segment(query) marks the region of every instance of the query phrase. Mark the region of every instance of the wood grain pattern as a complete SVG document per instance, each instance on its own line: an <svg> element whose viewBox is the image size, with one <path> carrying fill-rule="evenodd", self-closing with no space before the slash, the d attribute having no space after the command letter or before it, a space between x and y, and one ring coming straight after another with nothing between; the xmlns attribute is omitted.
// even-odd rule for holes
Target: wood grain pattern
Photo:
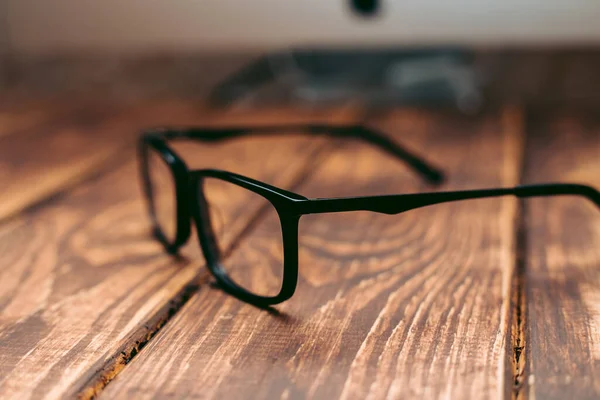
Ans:
<svg viewBox="0 0 600 400"><path fill-rule="evenodd" d="M300 229L300 280L296 296L270 313L245 304L206 283L101 395L107 398L246 398L421 398L498 398L510 396L512 385L512 365L506 355L512 353L510 291L514 262L514 223L516 216L515 199L494 199L442 205L395 216L355 213L302 217ZM473 122L447 115L413 112L391 112L378 124L414 149L426 149L429 157L445 165L451 178L446 188L513 185L518 181L521 133L516 115L486 116ZM396 160L353 142L338 150L299 187L298 192L312 197L407 192L427 189ZM268 238L248 236L246 250L235 250L227 261L231 267L249 268L261 257L251 249L260 248Z"/></svg>
<svg viewBox="0 0 600 400"><path fill-rule="evenodd" d="M116 154L127 161L111 173L95 179L64 196L49 201L43 207L33 208L0 225L0 366L0 396L17 398L60 398L77 395L92 396L134 356L194 290L200 278L198 266L202 263L196 246L190 246L179 261L167 256L157 243L149 238L147 217L139 197L136 168L131 149L121 147ZM322 147L322 142L291 137L284 139L270 139L269 143L244 140L226 144L227 153L240 156L223 158L224 150L203 147L195 149L192 166L234 168L243 164L244 173L285 187L302 175L306 160ZM256 112L218 113L208 117L197 112L177 120L183 123L242 123L245 119L265 123L278 118L302 120L327 120L341 115L334 110L300 113L275 111ZM166 119L168 109L161 108L166 114L145 120ZM78 136L73 133L56 133L62 137ZM130 123L137 126L141 120L134 120ZM262 161L254 156L260 152ZM259 151L268 147L271 152Z"/></svg>
<svg viewBox="0 0 600 400"><path fill-rule="evenodd" d="M95 128L101 121L96 117L88 117L87 121L71 124L63 124L52 131L42 130L23 135L12 135L5 138L0 149L0 180L2 188L0 194L0 220L7 217L90 176L93 171L99 170L101 165L109 160L124 143L114 134L123 135L122 127L109 122L106 126ZM119 120L117 124L124 122Z"/></svg>
<svg viewBox="0 0 600 400"><path fill-rule="evenodd" d="M150 126L177 124L188 125L211 120L207 117L211 112L203 104L178 101L147 101L139 103L117 105L89 101L83 105L67 104L55 106L57 115L45 124L39 124L38 118L43 118L34 111L27 111L26 107L6 111L7 115L12 115L18 123L22 129L26 125L31 128L0 138L0 221L42 200L74 186L78 183L120 163L119 154L133 151L135 140L140 129ZM29 115L31 119L25 122L13 115ZM294 113L288 112L280 115L287 116ZM33 110L40 108L34 104ZM48 109L54 110L51 104Z"/></svg>
<svg viewBox="0 0 600 400"><path fill-rule="evenodd" d="M98 102L80 105L74 104L61 105L67 110L60 111L60 118L55 118L51 123L38 125L17 134L8 134L0 140L0 221L48 197L65 190L122 161L117 156L119 151L131 151L139 129L145 126L174 121L199 121L204 108L199 105L192 106L179 102L160 104L153 103L133 105L113 105ZM21 113L28 113L22 109Z"/></svg>
<svg viewBox="0 0 600 400"><path fill-rule="evenodd" d="M575 197L563 197L530 200L526 204L527 245L525 278L529 333L528 357L530 368L523 391L532 398L547 399L562 399L566 398L589 399L600 397L600 317L600 214L591 202ZM527 182L566 181L586 183L600 188L600 121L597 114L570 113L564 112L559 115L545 113L534 116L526 177Z"/></svg>

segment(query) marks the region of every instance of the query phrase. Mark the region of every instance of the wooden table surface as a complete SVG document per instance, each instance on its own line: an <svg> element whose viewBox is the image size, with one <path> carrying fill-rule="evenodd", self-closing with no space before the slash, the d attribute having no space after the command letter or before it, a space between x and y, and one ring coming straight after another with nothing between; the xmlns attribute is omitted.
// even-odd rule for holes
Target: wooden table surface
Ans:
<svg viewBox="0 0 600 400"><path fill-rule="evenodd" d="M472 118L450 112L398 109L369 113L355 105L316 109L287 107L210 109L197 102L172 101L113 104L85 101L34 101L15 104L0 103L0 397L7 398L254 398L386 399L407 398L600 398L600 253L600 212L592 203L576 197L534 199L523 202L510 198L467 201L430 207L395 216L364 213L306 216L300 224L300 281L295 296L270 313L236 300L213 285L194 237L178 259L172 258L152 239L138 184L134 142L138 128L155 125L220 125L306 122L361 123L376 127L445 170L449 180L441 187L429 187L398 161L365 144L299 136L248 138L217 145L178 144L191 166L228 169L312 197L397 193L503 186L537 182L572 181L600 186L600 119L598 113L563 110L528 111L516 106L499 107ZM246 226L251 218L240 199L226 209L237 226ZM234 249L227 262L250 269L256 257Z"/></svg>

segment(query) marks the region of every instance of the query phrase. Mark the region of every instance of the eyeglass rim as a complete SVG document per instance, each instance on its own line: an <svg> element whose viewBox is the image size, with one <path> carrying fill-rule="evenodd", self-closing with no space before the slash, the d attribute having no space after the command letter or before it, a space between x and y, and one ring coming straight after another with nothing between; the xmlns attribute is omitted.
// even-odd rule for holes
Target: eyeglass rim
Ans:
<svg viewBox="0 0 600 400"><path fill-rule="evenodd" d="M288 299L294 294L297 283L298 269L298 225L300 216L295 208L296 202L307 198L294 193L232 172L215 169L190 170L179 156L164 141L154 136L147 136L140 142L139 155L143 191L151 221L153 235L164 247L168 253L175 254L191 238L191 222L195 223L199 241L208 269L223 289L227 292L243 300L259 306L266 306L280 303ZM283 276L281 288L275 296L265 296L256 294L236 283L226 272L216 246L209 244L215 240L210 237L208 225L203 220L203 200L198 196L203 196L202 180L206 178L212 178L233 184L250 191L266 199L275 209L280 221L283 245ZM148 159L150 151L155 151L171 169L176 195L176 234L174 240L169 240L162 230L154 211Z"/></svg>
<svg viewBox="0 0 600 400"><path fill-rule="evenodd" d="M241 299L259 306L267 306L283 302L292 296L296 288L298 273L298 228L299 220L302 215L309 214L354 211L370 211L393 215L414 209L442 203L471 199L496 197L510 195L521 198L566 195L574 195L584 197L590 200L600 209L600 191L588 185L569 183L549 183L517 186L513 187L450 191L343 198L309 199L305 197L232 172L214 169L207 169L190 171L184 162L165 142L169 131L160 134L148 133L141 136L139 149L140 169L142 173L143 190L149 208L153 203L148 162L148 152L152 149L156 150L171 169L175 180L177 228L176 239L172 242L168 241L157 222L156 215L151 215L154 236L161 242L169 253L175 254L182 245L186 243L191 234L191 220L195 220L201 244L209 269L223 289ZM200 181L205 177L211 177L237 184L262 196L271 203L279 215L282 231L284 250L284 277L280 294L270 297L253 294L232 281L218 264L219 260L211 249L206 246L210 239L200 231L203 229L201 200L198 196L201 192Z"/></svg>

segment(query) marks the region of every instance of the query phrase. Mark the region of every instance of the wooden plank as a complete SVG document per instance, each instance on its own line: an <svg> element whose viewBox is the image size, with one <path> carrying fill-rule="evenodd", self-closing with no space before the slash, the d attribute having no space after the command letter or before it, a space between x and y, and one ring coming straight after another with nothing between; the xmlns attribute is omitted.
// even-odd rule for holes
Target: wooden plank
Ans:
<svg viewBox="0 0 600 400"><path fill-rule="evenodd" d="M256 56L256 50L249 52L242 52L225 54L220 51L210 54L198 54L194 52L176 52L171 54L123 55L99 53L41 56L43 57L18 57L12 60L12 68L17 76L6 84L4 95L6 99L12 101L18 96L31 98L48 97L86 97L107 98L119 101L126 99L184 99L194 101L206 98L215 85Z"/></svg>
<svg viewBox="0 0 600 400"><path fill-rule="evenodd" d="M91 120L95 118L104 118L115 114L119 108L124 108L122 103L96 99L73 99L61 98L57 99L39 98L7 94L0 99L0 137L19 134L24 135L34 132L45 132L52 131L70 124Z"/></svg>
<svg viewBox="0 0 600 400"><path fill-rule="evenodd" d="M510 287L514 263L514 225L517 201L508 198L465 202L436 206L396 216L356 213L302 217L300 229L300 282L295 296L269 313L246 304L206 284L103 392L105 398L161 398L165 397L252 398L499 398L509 396L512 388ZM521 132L518 115L509 112L500 117L489 115L475 121L434 113L399 111L377 118L384 129L446 167L450 177L447 188L513 185L517 182ZM399 162L363 145L352 143L334 153L297 191L313 197L410 192L428 189ZM260 250L273 240L259 227L257 236L250 235L226 262L231 268L250 269L262 260Z"/></svg>
<svg viewBox="0 0 600 400"><path fill-rule="evenodd" d="M562 399L566 398L589 399L600 397L600 317L600 300L598 296L600 285L600 215L593 203L577 197L557 197L528 200L526 204L527 227L524 283L526 290L526 313L529 326L526 353L530 370L524 381L523 394L537 399ZM533 122L525 178L528 183L554 181L578 182L600 187L600 121L597 114L566 112L558 115L547 112L536 116Z"/></svg>
<svg viewBox="0 0 600 400"><path fill-rule="evenodd" d="M52 123L54 119L64 117L61 112L64 112L65 104L32 104L28 104L8 107L7 105L0 105L0 137L36 127L40 127L43 129L44 125L48 123Z"/></svg>
<svg viewBox="0 0 600 400"><path fill-rule="evenodd" d="M198 269L201 260L196 246L188 246L181 261L170 258L148 234L148 219L139 198L136 165L131 152L119 154L129 160L116 170L40 207L27 211L0 226L0 396L16 398L62 398L77 395L91 396L117 373L170 317L194 290L204 271ZM267 179L278 185L286 186L302 175L305 162L321 148L323 143L309 138L288 137L283 139L248 139L225 144L227 150L212 146L196 149L194 165L241 169L250 176ZM226 114L212 117L211 123L243 122L244 113ZM304 120L329 119L333 109L303 114ZM268 112L263 112L262 122L286 117L280 109L272 119ZM245 113L245 118L259 122L260 112ZM301 120L297 112L287 111L289 119ZM238 157L222 157L233 153Z"/></svg>
<svg viewBox="0 0 600 400"><path fill-rule="evenodd" d="M124 144L119 138L113 128L119 128L115 123L114 113L112 120L104 110L96 108L81 111L72 106L72 112L61 119L47 126L37 126L32 129L0 138L0 220L9 216L74 183L82 177L87 175L105 161L119 148ZM28 115L35 115L41 107L38 103L38 107L22 112ZM116 119L121 125L125 120ZM106 125L102 126L103 119Z"/></svg>
<svg viewBox="0 0 600 400"><path fill-rule="evenodd" d="M140 128L150 125L164 124L173 121L186 123L202 121L205 108L198 104L191 105L179 102L108 105L100 102L88 102L81 105L63 105L71 111L61 111L62 119L58 119L47 125L40 125L14 135L10 135L0 138L0 221L46 198L69 188L103 170L112 168L122 161L116 155L121 150L133 153L135 139ZM20 110L26 114L36 114L46 103L31 103L32 110Z"/></svg>

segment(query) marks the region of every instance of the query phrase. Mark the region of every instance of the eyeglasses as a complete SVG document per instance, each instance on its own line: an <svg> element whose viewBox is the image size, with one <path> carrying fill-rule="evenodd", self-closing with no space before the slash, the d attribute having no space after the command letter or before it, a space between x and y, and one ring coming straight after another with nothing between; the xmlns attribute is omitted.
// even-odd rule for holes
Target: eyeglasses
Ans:
<svg viewBox="0 0 600 400"><path fill-rule="evenodd" d="M302 215L356 211L369 211L392 215L431 205L462 200L512 195L520 198L562 195L573 195L586 197L600 207L600 193L592 187L578 184L558 183L472 190L372 196L363 197L311 199L232 172L213 169L190 170L182 159L167 143L173 140L195 140L203 142L217 142L252 135L273 135L291 132L362 140L403 161L429 183L440 184L444 178L440 170L377 131L360 126L301 125L297 126L203 129L198 128L153 130L144 133L139 140L139 155L142 184L155 236L169 253L175 254L190 239L193 220L208 268L224 290L242 300L260 306L275 305L288 299L295 293L298 277L298 233L299 221ZM234 236L251 228L253 240L244 255L250 267L239 271L227 264L226 250L234 243ZM250 221L231 214L232 203L238 204L235 214L246 213Z"/></svg>

